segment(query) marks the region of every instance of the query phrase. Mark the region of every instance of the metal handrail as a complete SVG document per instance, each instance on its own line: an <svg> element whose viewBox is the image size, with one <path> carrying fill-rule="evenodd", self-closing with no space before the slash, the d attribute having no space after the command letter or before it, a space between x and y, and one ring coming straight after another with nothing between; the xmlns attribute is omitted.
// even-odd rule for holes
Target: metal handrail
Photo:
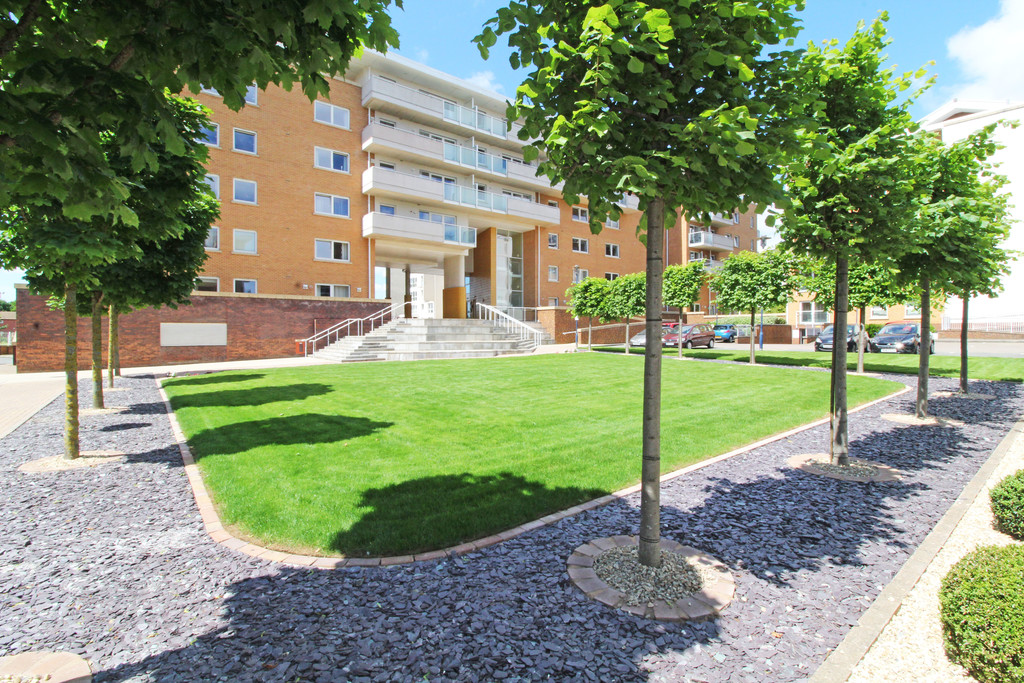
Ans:
<svg viewBox="0 0 1024 683"><path fill-rule="evenodd" d="M529 348L534 349L541 345L543 340L543 333L493 307L482 303L476 302L476 318L483 320L487 320L510 333L518 335L520 339L529 342Z"/></svg>
<svg viewBox="0 0 1024 683"><path fill-rule="evenodd" d="M366 317L348 319L338 323L307 338L295 341L303 345L303 355L308 356L317 350L317 343L323 340L327 340L324 347L338 340L343 336L352 336L355 327L355 336L360 336L371 331L385 322L383 317L388 316L394 317L394 311L405 306L405 302L399 302ZM342 334L343 329L347 334Z"/></svg>

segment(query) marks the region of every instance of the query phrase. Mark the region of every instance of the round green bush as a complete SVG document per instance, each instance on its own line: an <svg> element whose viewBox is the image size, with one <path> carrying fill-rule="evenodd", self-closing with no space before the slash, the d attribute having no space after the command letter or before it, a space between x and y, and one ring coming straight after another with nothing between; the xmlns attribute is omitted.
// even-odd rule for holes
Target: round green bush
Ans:
<svg viewBox="0 0 1024 683"><path fill-rule="evenodd" d="M1024 469L1003 479L990 493L991 508L996 521L996 526L1000 531L1018 539L1024 539Z"/></svg>
<svg viewBox="0 0 1024 683"><path fill-rule="evenodd" d="M949 657L965 667L976 679L985 683L1024 682L1024 546L1014 545L1005 547L983 547L972 552L955 565L943 579L940 591L940 615L946 651Z"/></svg>

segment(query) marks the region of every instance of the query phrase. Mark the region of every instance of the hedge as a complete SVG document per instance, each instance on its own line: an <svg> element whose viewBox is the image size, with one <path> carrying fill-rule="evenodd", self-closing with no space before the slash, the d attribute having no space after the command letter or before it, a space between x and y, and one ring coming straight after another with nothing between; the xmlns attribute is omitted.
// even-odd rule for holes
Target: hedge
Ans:
<svg viewBox="0 0 1024 683"><path fill-rule="evenodd" d="M1024 469L1003 479L990 493L991 508L996 521L997 529L1015 538L1024 540Z"/></svg>
<svg viewBox="0 0 1024 683"><path fill-rule="evenodd" d="M964 666L981 683L1024 682L1024 546L1012 545L1004 547L983 547L972 552L955 565L943 579L940 591L940 615L946 651L950 659Z"/></svg>

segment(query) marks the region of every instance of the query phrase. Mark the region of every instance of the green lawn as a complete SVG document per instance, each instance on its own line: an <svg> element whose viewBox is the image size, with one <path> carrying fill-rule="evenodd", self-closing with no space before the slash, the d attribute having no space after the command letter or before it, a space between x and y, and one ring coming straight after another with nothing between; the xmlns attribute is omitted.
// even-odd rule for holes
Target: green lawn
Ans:
<svg viewBox="0 0 1024 683"><path fill-rule="evenodd" d="M968 368L969 377L973 379L1001 381L1024 381L1024 358L970 357ZM757 362L770 365L784 365L831 368L831 354L823 352L797 351L758 351L756 355ZM919 359L918 355L866 353L865 358L865 371L870 372L882 372L902 374L917 374ZM726 348L684 350L684 356L696 358L725 360L747 363L749 359L749 346L743 344ZM960 357L931 355L929 376L960 377ZM599 351L624 355L621 347L594 347ZM848 368L856 371L857 361L856 351L848 355ZM677 349L665 349L665 356L676 356ZM643 355L643 348L630 349L631 354Z"/></svg>
<svg viewBox="0 0 1024 683"><path fill-rule="evenodd" d="M164 385L225 523L268 546L296 551L361 555L401 554L445 547L488 535L633 484L639 479L642 367L640 359L601 354L576 354L477 360L332 365L292 369L229 372L166 380ZM663 385L663 472L678 468L824 416L827 407L828 375L781 368L666 362ZM887 395L900 387L879 379L855 377L850 382L851 405Z"/></svg>

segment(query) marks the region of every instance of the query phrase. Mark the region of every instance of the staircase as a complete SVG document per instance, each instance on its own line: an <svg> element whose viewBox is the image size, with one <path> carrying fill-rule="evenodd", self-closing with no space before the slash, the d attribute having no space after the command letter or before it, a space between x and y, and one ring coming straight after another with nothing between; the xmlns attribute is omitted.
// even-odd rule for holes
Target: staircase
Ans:
<svg viewBox="0 0 1024 683"><path fill-rule="evenodd" d="M314 353L315 357L340 362L387 360L410 360L490 357L531 353L536 345L488 320L464 319L395 319L363 336L347 336Z"/></svg>

